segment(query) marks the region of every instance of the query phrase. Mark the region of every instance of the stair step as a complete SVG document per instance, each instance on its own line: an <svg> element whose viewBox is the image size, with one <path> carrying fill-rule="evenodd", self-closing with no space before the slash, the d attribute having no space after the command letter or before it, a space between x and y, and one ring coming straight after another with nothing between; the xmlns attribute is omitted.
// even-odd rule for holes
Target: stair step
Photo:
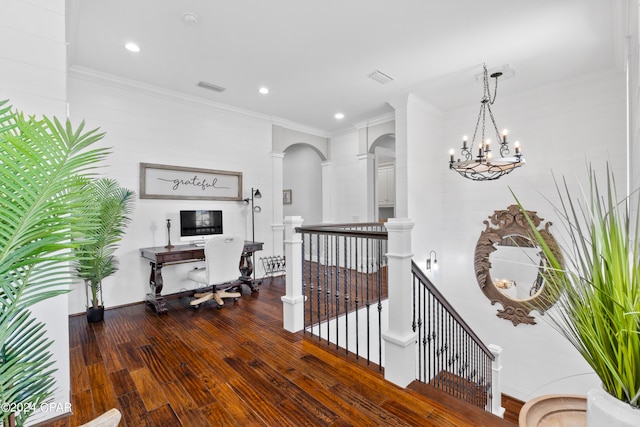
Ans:
<svg viewBox="0 0 640 427"><path fill-rule="evenodd" d="M468 403L484 409L487 401L487 395L486 388L449 371L443 370L428 383L438 389L442 390L451 395Z"/></svg>
<svg viewBox="0 0 640 427"><path fill-rule="evenodd" d="M429 384L421 382L416 380L409 384L406 388L428 399L433 405L437 405L449 411L452 411L476 422L474 425L482 426L501 427L513 427L518 425L513 423L455 397Z"/></svg>

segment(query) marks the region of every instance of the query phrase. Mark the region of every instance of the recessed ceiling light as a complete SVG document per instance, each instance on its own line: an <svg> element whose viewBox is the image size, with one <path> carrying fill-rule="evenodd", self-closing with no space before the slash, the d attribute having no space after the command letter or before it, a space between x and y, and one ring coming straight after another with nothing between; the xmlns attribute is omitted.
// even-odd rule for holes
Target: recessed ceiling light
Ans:
<svg viewBox="0 0 640 427"><path fill-rule="evenodd" d="M259 89L259 93L265 95L269 93L269 89L266 87L262 87Z"/></svg>
<svg viewBox="0 0 640 427"><path fill-rule="evenodd" d="M125 47L128 51L137 53L141 51L140 47L135 43L131 42L129 42L125 44Z"/></svg>
<svg viewBox="0 0 640 427"><path fill-rule="evenodd" d="M334 116L335 118L339 120L344 118L344 114L342 113L336 113Z"/></svg>

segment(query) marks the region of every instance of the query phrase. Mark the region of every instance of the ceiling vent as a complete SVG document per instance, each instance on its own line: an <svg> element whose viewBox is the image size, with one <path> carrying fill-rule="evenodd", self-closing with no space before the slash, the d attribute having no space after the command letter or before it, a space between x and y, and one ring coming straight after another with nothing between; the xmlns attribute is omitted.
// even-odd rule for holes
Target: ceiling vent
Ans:
<svg viewBox="0 0 640 427"><path fill-rule="evenodd" d="M226 88L209 83L208 82L200 81L197 85L197 86L218 92L223 92L227 89Z"/></svg>
<svg viewBox="0 0 640 427"><path fill-rule="evenodd" d="M375 71L368 75L368 77L375 81L379 83L384 84L388 83L394 80L392 77L378 70Z"/></svg>

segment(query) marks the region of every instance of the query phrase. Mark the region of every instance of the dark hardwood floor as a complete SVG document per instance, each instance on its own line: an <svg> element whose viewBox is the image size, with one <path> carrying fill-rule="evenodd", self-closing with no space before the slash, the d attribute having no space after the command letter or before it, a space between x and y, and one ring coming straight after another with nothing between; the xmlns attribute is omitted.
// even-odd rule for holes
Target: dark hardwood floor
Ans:
<svg viewBox="0 0 640 427"><path fill-rule="evenodd" d="M307 338L301 333L292 334L282 330L282 308L280 297L284 292L284 283L276 279L271 283L267 280L258 292L244 296L237 302L228 301L221 310L206 304L197 309L190 308L181 300L170 300L168 314L158 316L142 304L107 310L104 323L88 324L84 316L69 317L72 401L73 414L46 424L50 426L78 426L115 406L123 413L122 426L363 426L515 426L509 422L432 390L427 399L418 388L402 389L384 380L377 367L364 366L363 362L354 363L352 358Z"/></svg>

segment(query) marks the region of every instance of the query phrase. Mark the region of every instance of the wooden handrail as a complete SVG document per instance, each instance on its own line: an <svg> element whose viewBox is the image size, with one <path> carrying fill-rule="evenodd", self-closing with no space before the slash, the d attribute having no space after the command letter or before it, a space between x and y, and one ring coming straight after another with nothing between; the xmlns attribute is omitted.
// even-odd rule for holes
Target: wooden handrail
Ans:
<svg viewBox="0 0 640 427"><path fill-rule="evenodd" d="M383 224L376 222L370 223L344 223L346 224L313 225L300 227L296 227L295 231L298 233L311 233L329 235L341 235L353 237L371 238L375 239L386 240L388 235L387 231L363 230L354 229L351 227L377 227L384 228Z"/></svg>

